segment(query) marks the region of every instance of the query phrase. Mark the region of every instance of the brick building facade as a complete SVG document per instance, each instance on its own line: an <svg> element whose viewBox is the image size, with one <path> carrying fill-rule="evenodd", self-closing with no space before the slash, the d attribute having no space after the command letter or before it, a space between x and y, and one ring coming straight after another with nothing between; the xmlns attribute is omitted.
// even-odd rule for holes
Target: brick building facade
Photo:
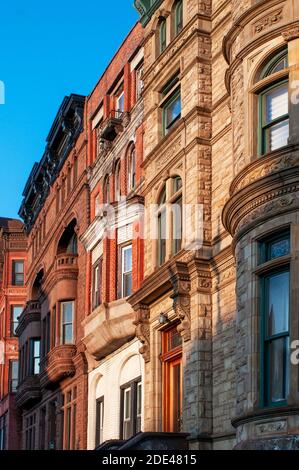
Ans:
<svg viewBox="0 0 299 470"><path fill-rule="evenodd" d="M71 95L64 99L48 136L46 149L41 161L34 166L24 191L24 198L20 211L28 236L28 293L26 307L21 316L17 332L19 339L20 361L19 384L16 397L17 406L22 410L22 449L86 449L87 381L87 366L82 342L83 330L81 323L85 316L85 287L86 253L80 241L80 236L86 229L89 219L89 192L86 173L87 152L84 128L84 115L85 97L78 95Z"/></svg>
<svg viewBox="0 0 299 470"><path fill-rule="evenodd" d="M16 406L15 399L18 382L18 339L16 335L16 330L20 316L26 302L26 296L27 292L25 287L27 266L27 244L26 237L23 225L20 221L11 219L0 218L0 450L19 450L21 443L20 435L21 431L21 419L19 411Z"/></svg>
<svg viewBox="0 0 299 470"><path fill-rule="evenodd" d="M89 268L87 272L87 288L88 315L84 322L84 341L89 367L88 417L88 448L92 449L106 441L127 439L142 429L143 360L139 353L140 343L135 337L134 313L126 298L140 288L143 277L143 241L140 231L143 208L143 200L140 193L143 182L141 165L143 158L143 104L141 99L143 66L142 27L138 22L123 43L87 100L88 147L91 223L81 239L89 255Z"/></svg>

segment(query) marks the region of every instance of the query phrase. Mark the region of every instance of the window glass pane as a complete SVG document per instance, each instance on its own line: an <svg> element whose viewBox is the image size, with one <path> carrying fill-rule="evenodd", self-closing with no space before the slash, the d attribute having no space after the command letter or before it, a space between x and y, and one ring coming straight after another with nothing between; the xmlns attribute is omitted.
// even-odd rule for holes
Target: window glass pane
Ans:
<svg viewBox="0 0 299 470"><path fill-rule="evenodd" d="M268 260L276 259L276 258L288 255L290 252L290 242L289 238L281 240L275 241L269 244L269 255Z"/></svg>
<svg viewBox="0 0 299 470"><path fill-rule="evenodd" d="M267 333L269 337L283 332L287 332L289 327L289 272L282 272L284 273L275 274L267 278L266 285L268 300L267 323Z"/></svg>
<svg viewBox="0 0 299 470"><path fill-rule="evenodd" d="M70 302L66 302L68 303L63 303L63 322L66 323L70 323L72 322L73 310L73 304Z"/></svg>
<svg viewBox="0 0 299 470"><path fill-rule="evenodd" d="M124 416L125 420L130 419L131 415L131 388L127 389L126 389L124 393L125 395L125 399Z"/></svg>
<svg viewBox="0 0 299 470"><path fill-rule="evenodd" d="M179 191L182 187L182 179L180 177L176 177L172 179L173 181L173 193L175 193Z"/></svg>
<svg viewBox="0 0 299 470"><path fill-rule="evenodd" d="M168 342L167 346L169 352L170 351L182 345L182 338L181 334L177 331L177 327L174 328L168 332L167 337L168 335Z"/></svg>
<svg viewBox="0 0 299 470"><path fill-rule="evenodd" d="M289 120L284 121L270 127L266 132L268 145L268 149L269 151L273 151L287 145L288 144L289 132Z"/></svg>
<svg viewBox="0 0 299 470"><path fill-rule="evenodd" d="M158 219L158 230L159 244L158 249L159 247L159 262L160 264L164 263L166 256L166 211L164 210L159 214Z"/></svg>
<svg viewBox="0 0 299 470"><path fill-rule="evenodd" d="M272 90L266 94L266 123L269 123L275 119L288 114L288 83Z"/></svg>
<svg viewBox="0 0 299 470"><path fill-rule="evenodd" d="M176 4L175 17L175 31L177 35L182 29L183 27L183 10L182 1L179 1L177 5Z"/></svg>
<svg viewBox="0 0 299 470"><path fill-rule="evenodd" d="M20 274L24 273L23 272L23 265L24 265L23 261L15 261L14 263L15 269L15 273Z"/></svg>
<svg viewBox="0 0 299 470"><path fill-rule="evenodd" d="M166 21L164 20L163 19L160 25L160 53L164 51L166 47Z"/></svg>
<svg viewBox="0 0 299 470"><path fill-rule="evenodd" d="M180 198L172 205L173 223L173 250L174 254L178 252L181 248L182 240L182 198Z"/></svg>
<svg viewBox="0 0 299 470"><path fill-rule="evenodd" d="M166 131L170 129L170 128L179 117L180 117L181 113L181 99L180 94L176 96L176 97L172 99L170 103L166 105L165 110L165 123Z"/></svg>
<svg viewBox="0 0 299 470"><path fill-rule="evenodd" d="M124 93L123 93L118 97L117 102L117 111L125 112L124 111Z"/></svg>
<svg viewBox="0 0 299 470"><path fill-rule="evenodd" d="M286 357L286 352L288 348L288 340L285 338L281 338L270 342L269 346L270 364L270 398L271 402L278 402L286 399L287 389L288 376L287 372L288 366L288 361Z"/></svg>
<svg viewBox="0 0 299 470"><path fill-rule="evenodd" d="M124 272L128 272L132 270L132 247L128 247L128 248L123 249L123 262Z"/></svg>

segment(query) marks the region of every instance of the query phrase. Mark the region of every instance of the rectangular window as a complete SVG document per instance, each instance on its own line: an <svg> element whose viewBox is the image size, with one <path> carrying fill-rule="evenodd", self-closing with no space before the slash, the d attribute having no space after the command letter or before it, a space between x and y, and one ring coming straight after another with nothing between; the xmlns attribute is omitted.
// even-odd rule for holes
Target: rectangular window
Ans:
<svg viewBox="0 0 299 470"><path fill-rule="evenodd" d="M10 388L9 386L10 392L14 393L17 391L18 383L18 361L16 360L11 360L9 365L10 365L9 369L10 377Z"/></svg>
<svg viewBox="0 0 299 470"><path fill-rule="evenodd" d="M7 427L7 413L6 413L0 417L0 451L2 450L6 450L6 445Z"/></svg>
<svg viewBox="0 0 299 470"><path fill-rule="evenodd" d="M124 298L129 296L132 292L132 245L128 245L130 246L123 247L121 250L121 267L122 287L122 297Z"/></svg>
<svg viewBox="0 0 299 470"><path fill-rule="evenodd" d="M25 424L25 442L26 450L35 450L36 429L36 415L34 412L34 414L27 418L26 417Z"/></svg>
<svg viewBox="0 0 299 470"><path fill-rule="evenodd" d="M62 302L61 305L61 327L62 329L61 334L62 344L73 344L74 340L73 333L74 309L74 303L73 301L69 301L67 302Z"/></svg>
<svg viewBox="0 0 299 470"><path fill-rule="evenodd" d="M32 376L41 374L40 373L40 368L41 350L40 345L41 347L41 343L40 339L31 339L30 342L30 375Z"/></svg>
<svg viewBox="0 0 299 470"><path fill-rule="evenodd" d="M54 400L49 403L49 441L48 446L49 450L56 450L57 446L56 444L57 438L56 440L57 426L57 402L58 401Z"/></svg>
<svg viewBox="0 0 299 470"><path fill-rule="evenodd" d="M96 447L98 447L102 442L103 444L104 421L104 397L102 397L96 401Z"/></svg>
<svg viewBox="0 0 299 470"><path fill-rule="evenodd" d="M142 383L140 378L139 378L121 387L121 439L128 439L136 434L141 431L142 403Z"/></svg>
<svg viewBox="0 0 299 470"><path fill-rule="evenodd" d="M182 212L183 208L182 203L182 197L180 197L173 203L172 207L173 229L173 254L174 254L178 253L181 249L182 245Z"/></svg>
<svg viewBox="0 0 299 470"><path fill-rule="evenodd" d="M144 85L143 79L144 71L143 65L136 70L136 99L138 102L139 98L141 98Z"/></svg>
<svg viewBox="0 0 299 470"><path fill-rule="evenodd" d="M166 231L166 211L167 210L163 209L158 216L158 241L159 239L158 248L158 265L160 266L165 263L166 257L166 240L167 236Z"/></svg>
<svg viewBox="0 0 299 470"><path fill-rule="evenodd" d="M12 284L15 286L23 286L24 284L24 261L19 261L14 260L13 262L12 269Z"/></svg>
<svg viewBox="0 0 299 470"><path fill-rule="evenodd" d="M272 87L261 94L262 131L262 153L266 153L280 148L288 144L289 132L289 116L288 93L288 83L284 83L278 86Z"/></svg>
<svg viewBox="0 0 299 470"><path fill-rule="evenodd" d="M97 308L101 303L101 289L102 269L102 259L101 259L94 265L93 270L93 291L92 289L93 295L93 309Z"/></svg>
<svg viewBox="0 0 299 470"><path fill-rule="evenodd" d="M15 305L14 304L11 308L11 334L12 336L16 336L16 330L18 326L19 322L19 318L21 315L23 310L23 306Z"/></svg>
<svg viewBox="0 0 299 470"><path fill-rule="evenodd" d="M162 103L161 105L162 109L163 131L163 135L166 136L175 124L181 117L181 91L180 86L179 75L177 74L166 84L161 93L162 97Z"/></svg>
<svg viewBox="0 0 299 470"><path fill-rule="evenodd" d="M283 234L271 238L265 242L261 243L261 255L260 259L261 263L268 263L274 260L276 265L271 269L267 269L264 274L260 275L261 289L262 351L261 357L263 406L272 406L278 404L284 404L287 399L289 388L289 330L290 300L290 270L288 265L277 266L277 259L290 253L290 241L289 234Z"/></svg>
<svg viewBox="0 0 299 470"><path fill-rule="evenodd" d="M76 401L77 397L77 390L75 386L74 388L68 391L64 396L64 405L63 409L64 421L64 450L75 450L76 446L76 423L77 405Z"/></svg>

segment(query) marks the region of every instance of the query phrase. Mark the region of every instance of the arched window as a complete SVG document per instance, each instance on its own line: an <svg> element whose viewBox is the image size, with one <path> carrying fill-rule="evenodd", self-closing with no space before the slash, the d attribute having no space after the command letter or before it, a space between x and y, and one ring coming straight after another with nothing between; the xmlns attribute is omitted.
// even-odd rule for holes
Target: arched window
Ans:
<svg viewBox="0 0 299 470"><path fill-rule="evenodd" d="M76 220L74 219L68 226L65 230L58 244L57 254L70 254L77 255L78 253L78 248L77 235L75 231L76 224Z"/></svg>
<svg viewBox="0 0 299 470"><path fill-rule="evenodd" d="M130 151L128 157L128 166L127 170L128 178L128 192L129 192L135 188L136 184L136 151L134 146Z"/></svg>
<svg viewBox="0 0 299 470"><path fill-rule="evenodd" d="M118 160L115 166L115 199L116 201L120 201L121 195L121 169L120 160Z"/></svg>
<svg viewBox="0 0 299 470"><path fill-rule="evenodd" d="M173 14L173 18L174 26L173 30L174 32L174 36L178 35L182 30L183 28L183 2L182 0L178 0L174 5Z"/></svg>
<svg viewBox="0 0 299 470"><path fill-rule="evenodd" d="M159 23L158 32L159 33L158 35L159 43L158 41L159 50L159 54L161 54L166 48L167 43L166 34L166 20L165 18L161 18Z"/></svg>
<svg viewBox="0 0 299 470"><path fill-rule="evenodd" d="M106 175L104 181L103 188L103 192L104 202L105 204L109 204L110 202L110 184L109 175Z"/></svg>
<svg viewBox="0 0 299 470"><path fill-rule="evenodd" d="M267 78L267 86L263 87L258 97L259 99L258 111L259 117L259 154L262 155L280 148L288 144L289 132L289 117L288 78L285 76L281 79L281 72L288 67L288 60L287 51L285 50L276 55L265 63L259 75L259 80L261 81ZM269 85L269 77L273 78Z"/></svg>
<svg viewBox="0 0 299 470"><path fill-rule="evenodd" d="M158 201L157 224L158 238L157 257L158 265L162 265L166 260L168 254L174 255L180 251L182 246L183 227L182 218L182 180L178 175L167 180L162 190Z"/></svg>

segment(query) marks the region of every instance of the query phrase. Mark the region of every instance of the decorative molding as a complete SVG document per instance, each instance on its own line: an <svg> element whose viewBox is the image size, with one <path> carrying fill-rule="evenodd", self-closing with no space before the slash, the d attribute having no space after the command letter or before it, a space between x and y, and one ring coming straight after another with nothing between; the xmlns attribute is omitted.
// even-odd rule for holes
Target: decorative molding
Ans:
<svg viewBox="0 0 299 470"><path fill-rule="evenodd" d="M135 314L135 319L133 323L136 327L136 336L142 344L142 345L139 351L143 358L146 363L150 361L150 326L149 322L150 316L150 310L148 306L144 304L138 304L134 306Z"/></svg>
<svg viewBox="0 0 299 470"><path fill-rule="evenodd" d="M255 427L255 432L257 436L263 436L268 434L270 435L278 433L283 433L287 432L288 426L287 420L280 420L278 421L273 421L262 423L256 424Z"/></svg>
<svg viewBox="0 0 299 470"><path fill-rule="evenodd" d="M282 7L280 8L275 10L269 13L253 23L253 33L256 34L260 33L278 23L282 20L283 16L282 13L283 9Z"/></svg>
<svg viewBox="0 0 299 470"><path fill-rule="evenodd" d="M291 27L286 30L282 32L282 36L284 39L284 40L288 42L289 41L299 38L299 25L295 25L294 27Z"/></svg>
<svg viewBox="0 0 299 470"><path fill-rule="evenodd" d="M173 294L170 296L173 300L173 308L177 316L180 321L180 323L177 329L180 334L185 342L189 341L191 338L191 321L190 298L191 282L190 282L188 270L186 264L185 268L185 272L178 270L174 271L171 276L171 282L173 290Z"/></svg>

